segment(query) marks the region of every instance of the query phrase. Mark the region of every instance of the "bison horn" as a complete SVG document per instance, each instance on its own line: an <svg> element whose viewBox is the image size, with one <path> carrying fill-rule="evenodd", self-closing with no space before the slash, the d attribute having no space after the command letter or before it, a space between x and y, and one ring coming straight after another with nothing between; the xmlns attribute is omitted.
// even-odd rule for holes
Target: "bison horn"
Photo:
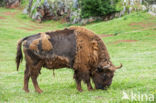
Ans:
<svg viewBox="0 0 156 103"><path fill-rule="evenodd" d="M103 69L107 69L111 66L109 65L105 66L104 65Z"/></svg>
<svg viewBox="0 0 156 103"><path fill-rule="evenodd" d="M120 66L114 68L116 69L120 69L122 66L121 62L120 65Z"/></svg>

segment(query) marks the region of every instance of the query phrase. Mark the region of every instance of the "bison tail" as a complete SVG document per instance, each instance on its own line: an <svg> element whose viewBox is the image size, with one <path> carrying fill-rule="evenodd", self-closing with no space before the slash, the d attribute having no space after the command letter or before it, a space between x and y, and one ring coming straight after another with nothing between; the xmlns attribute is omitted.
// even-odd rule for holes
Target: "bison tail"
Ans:
<svg viewBox="0 0 156 103"><path fill-rule="evenodd" d="M17 46L16 60L17 72L19 67L19 66L23 59L22 51L21 47L22 45L23 39L22 39L18 41Z"/></svg>

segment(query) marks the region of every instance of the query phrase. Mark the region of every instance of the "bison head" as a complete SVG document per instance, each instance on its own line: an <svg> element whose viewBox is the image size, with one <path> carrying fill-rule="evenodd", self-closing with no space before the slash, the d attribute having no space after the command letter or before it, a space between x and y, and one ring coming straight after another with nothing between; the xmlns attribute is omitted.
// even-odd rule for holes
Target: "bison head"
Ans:
<svg viewBox="0 0 156 103"><path fill-rule="evenodd" d="M116 70L122 67L122 65L121 63L119 67L116 67L111 63L104 66L100 65L99 65L93 73L92 76L93 81L95 84L96 89L103 89L103 90L108 88L111 84L112 82L112 78L113 80L115 70Z"/></svg>

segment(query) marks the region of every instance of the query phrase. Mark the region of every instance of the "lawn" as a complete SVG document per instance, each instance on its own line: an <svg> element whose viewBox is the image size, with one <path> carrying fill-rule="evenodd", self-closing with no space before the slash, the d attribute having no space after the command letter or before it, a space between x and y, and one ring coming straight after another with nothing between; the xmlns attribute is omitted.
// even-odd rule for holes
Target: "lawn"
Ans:
<svg viewBox="0 0 156 103"><path fill-rule="evenodd" d="M53 76L53 71L48 70L44 68L42 69L41 74L38 79L39 84L41 88L44 92L41 94L35 93L31 80L29 82L30 93L26 93L22 90L23 84L23 78L24 74L25 62L22 63L18 72L16 70L15 60L16 52L16 48L17 40L26 36L37 33L42 32L53 30L62 29L68 26L60 21L47 21L43 23L37 23L28 18L26 15L23 15L21 10L17 9L13 10L9 9L0 8L0 103L132 103L150 103L150 99L154 103L156 103L156 17L150 16L149 14L141 12L139 13L133 13L120 18L117 18L110 21L104 22L98 22L86 25L85 27L97 33L102 39L105 43L108 49L112 61L115 65L119 65L120 61L123 65L123 68L117 71L116 72L111 87L107 90L98 90L88 91L85 84L82 85L84 91L81 93L76 90L76 86L75 82L73 78L73 71L69 69L64 68L64 69L55 70L55 76ZM122 99L124 93L126 93L130 99ZM132 95L136 95L134 99ZM152 95L154 97L152 100Z"/></svg>

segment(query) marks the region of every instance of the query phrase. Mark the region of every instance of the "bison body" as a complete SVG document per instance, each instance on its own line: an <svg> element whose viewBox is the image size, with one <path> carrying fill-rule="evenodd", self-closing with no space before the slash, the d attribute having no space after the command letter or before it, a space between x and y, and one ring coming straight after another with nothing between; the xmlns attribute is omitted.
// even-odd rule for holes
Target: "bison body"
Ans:
<svg viewBox="0 0 156 103"><path fill-rule="evenodd" d="M76 38L74 34L74 32L75 31L66 29L64 30L55 32L51 32L41 33L28 37L24 44L23 43L24 48L24 52L29 56L32 61L34 65L38 63L40 61L42 61L44 67L48 68L49 69L56 69L65 67L72 68L73 66L74 60L76 53Z"/></svg>
<svg viewBox="0 0 156 103"><path fill-rule="evenodd" d="M29 36L22 39L18 42L17 49L17 54L16 58L17 70L18 70L20 62L21 62L23 57L21 47L23 43L23 49L25 56L26 63L26 67L24 77L24 87L23 89L27 92L29 92L28 86L29 78L31 77L35 90L39 93L43 92L42 91L39 87L38 85L37 78L39 74L42 67L45 67L49 69L57 69L66 67L68 68L72 68L74 71L74 77L76 81L78 91L82 91L81 86L81 82L82 80L87 84L88 90L92 90L92 85L91 87L90 79L92 78L96 88L99 89L105 89L105 87L110 85L111 84L115 69L122 67L115 67L111 62L106 48L104 44L100 38L92 32L84 28L80 27L71 27L66 29L50 32L41 33ZM104 76L102 75L107 74Z"/></svg>

